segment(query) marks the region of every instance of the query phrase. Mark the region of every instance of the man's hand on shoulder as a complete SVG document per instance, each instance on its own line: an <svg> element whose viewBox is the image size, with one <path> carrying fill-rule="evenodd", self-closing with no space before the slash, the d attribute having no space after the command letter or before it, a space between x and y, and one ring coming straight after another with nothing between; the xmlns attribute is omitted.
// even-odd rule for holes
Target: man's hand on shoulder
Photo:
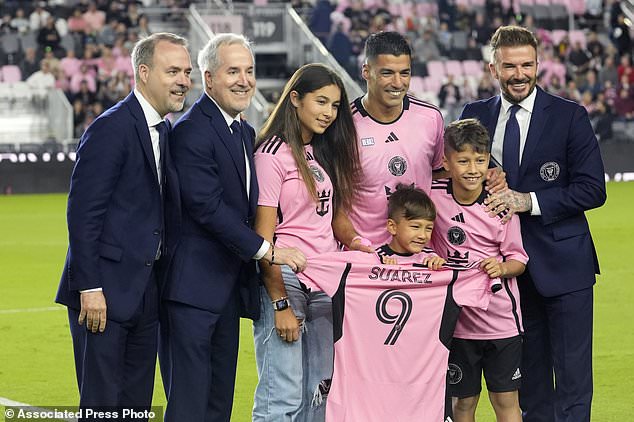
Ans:
<svg viewBox="0 0 634 422"><path fill-rule="evenodd" d="M488 193L493 194L508 189L508 185L506 179L506 173L499 167L496 167L488 169L486 179L486 189Z"/></svg>
<svg viewBox="0 0 634 422"><path fill-rule="evenodd" d="M530 193L523 193L514 191L510 189L505 189L505 190L498 192L487 197L484 202L487 207L486 209L490 216L492 217L507 210L507 212L502 218L502 223L506 223L512 218L513 214L523 212L529 212L532 208L532 201Z"/></svg>
<svg viewBox="0 0 634 422"><path fill-rule="evenodd" d="M80 293L81 308L78 322L80 326L86 321L86 329L94 333L98 331L101 332L105 331L107 317L106 310L107 312L106 300L102 291L92 291L90 292L84 292Z"/></svg>

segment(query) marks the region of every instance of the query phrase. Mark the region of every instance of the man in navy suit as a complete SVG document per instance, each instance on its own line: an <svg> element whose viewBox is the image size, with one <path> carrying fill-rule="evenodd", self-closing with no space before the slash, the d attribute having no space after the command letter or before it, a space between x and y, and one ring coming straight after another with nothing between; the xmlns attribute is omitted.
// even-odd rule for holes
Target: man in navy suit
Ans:
<svg viewBox="0 0 634 422"><path fill-rule="evenodd" d="M492 52L491 74L499 81L502 95L465 105L461 118L476 117L488 128L492 142L492 155L503 166L510 189L493 195L488 200L490 210L495 213L507 208L520 214L523 242L530 259L525 273L518 280L525 333L521 371L520 403L524 422L589 422L593 387L592 372L593 285L600 268L584 211L602 206L606 199L603 165L597 141L584 108L575 103L549 94L536 86L537 66L537 42L533 34L524 28L508 26L498 29L491 40Z"/></svg>
<svg viewBox="0 0 634 422"><path fill-rule="evenodd" d="M240 115L249 105L255 89L254 59L250 44L243 36L234 34L218 34L212 38L199 54L198 62L205 88L200 98L175 125L172 137L171 149L180 182L183 214L182 231L163 297L169 323L169 350L171 374L167 390L168 400L165 421L229 421L232 407L239 336L239 319L240 315L256 318L260 312L257 277L255 264L260 258L271 264L287 264L297 272L305 267L305 256L296 249L275 248L252 230L258 195L258 189L252 156L255 136L254 129L241 119Z"/></svg>
<svg viewBox="0 0 634 422"><path fill-rule="evenodd" d="M136 87L126 98L99 116L81 137L71 181L67 213L69 236L69 248L56 300L67 306L73 343L81 407L149 408L152 399L157 347L159 294L162 271L168 263L175 236L165 228L177 230L179 202L178 180L167 150L168 123L164 119L166 114L182 110L186 93L190 87L191 63L186 40L173 34L158 33L137 42L132 53Z"/></svg>

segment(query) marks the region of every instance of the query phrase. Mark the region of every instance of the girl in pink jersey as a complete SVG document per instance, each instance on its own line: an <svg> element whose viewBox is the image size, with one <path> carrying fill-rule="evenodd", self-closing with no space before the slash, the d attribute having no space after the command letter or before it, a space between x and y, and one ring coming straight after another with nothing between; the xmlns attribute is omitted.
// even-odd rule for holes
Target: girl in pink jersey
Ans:
<svg viewBox="0 0 634 422"><path fill-rule="evenodd" d="M342 80L330 69L320 64L310 64L298 69L286 85L278 104L260 132L256 147L255 162L260 194L255 224L256 231L276 247L297 247L308 255L315 255L336 251L337 245L331 226L333 214L339 209L348 210L360 175L355 129ZM254 399L253 421L324 421L325 395L329 389L333 359L332 311L330 298L323 292L305 292L290 267L261 265L260 269L263 286L261 290L261 318L254 323L254 336L259 380Z"/></svg>

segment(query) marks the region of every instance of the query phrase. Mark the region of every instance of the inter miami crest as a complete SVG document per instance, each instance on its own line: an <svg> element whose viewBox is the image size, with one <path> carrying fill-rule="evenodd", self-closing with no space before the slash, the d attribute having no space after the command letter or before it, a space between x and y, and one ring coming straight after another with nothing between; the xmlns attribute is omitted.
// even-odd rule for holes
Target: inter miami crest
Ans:
<svg viewBox="0 0 634 422"><path fill-rule="evenodd" d="M449 384L454 385L458 384L462 379L463 378L463 374L461 369L458 365L451 363L449 363L448 368L448 380Z"/></svg>
<svg viewBox="0 0 634 422"><path fill-rule="evenodd" d="M394 156L396 157L391 158L388 164L388 168L391 174L395 176L401 176L406 173L407 168L407 164L404 158L399 156Z"/></svg>
<svg viewBox="0 0 634 422"><path fill-rule="evenodd" d="M560 167L558 163L554 162L546 162L541 166L540 171L540 175L543 180L547 182L551 182L555 180L559 177L560 171Z"/></svg>
<svg viewBox="0 0 634 422"><path fill-rule="evenodd" d="M453 245L460 245L464 243L466 239L466 235L464 231L464 230L457 226L452 226L448 231L448 241Z"/></svg>
<svg viewBox="0 0 634 422"><path fill-rule="evenodd" d="M310 169L313 174L313 176L317 182L321 183L322 182L326 179L325 178L320 168L319 168L315 166L310 166Z"/></svg>

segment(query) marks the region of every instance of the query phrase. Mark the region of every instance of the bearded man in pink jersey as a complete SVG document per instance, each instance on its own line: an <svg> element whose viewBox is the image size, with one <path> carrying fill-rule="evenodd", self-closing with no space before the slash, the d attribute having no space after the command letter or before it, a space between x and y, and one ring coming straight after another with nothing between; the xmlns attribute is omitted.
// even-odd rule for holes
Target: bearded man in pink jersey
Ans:
<svg viewBox="0 0 634 422"><path fill-rule="evenodd" d="M411 49L405 38L397 32L382 32L371 35L366 41L365 50L366 59L361 72L367 83L367 94L352 101L351 107L356 128L360 160L363 171L363 177L351 210L347 213L339 212L333 222L333 229L337 238L349 249L373 252L371 245L382 245L391 239L385 228L388 199L399 184L418 187L429 194L434 171L434 178L446 176L442 168L444 122L439 108L407 94L411 78ZM490 170L488 191L494 192L506 187L503 174L496 170Z"/></svg>

